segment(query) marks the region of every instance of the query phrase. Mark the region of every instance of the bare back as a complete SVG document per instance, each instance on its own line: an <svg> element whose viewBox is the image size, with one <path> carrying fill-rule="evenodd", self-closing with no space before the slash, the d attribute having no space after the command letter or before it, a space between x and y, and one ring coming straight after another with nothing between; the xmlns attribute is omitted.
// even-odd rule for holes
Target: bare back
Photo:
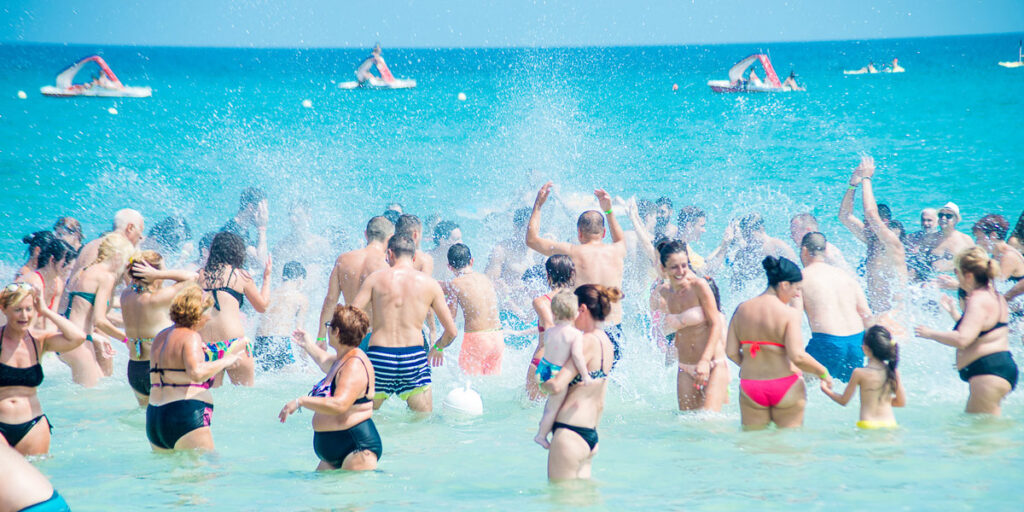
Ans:
<svg viewBox="0 0 1024 512"><path fill-rule="evenodd" d="M771 379L783 377L798 371L788 357L786 348L775 345L750 345L742 342L759 341L785 345L788 336L795 334L799 338L800 325L798 312L771 295L760 295L739 305L731 320L730 335L739 342L742 355L740 377L747 379ZM756 350L756 356L752 353Z"/></svg>
<svg viewBox="0 0 1024 512"><path fill-rule="evenodd" d="M384 250L379 247L368 246L340 255L335 264L335 268L338 281L345 303L349 304L353 301L361 286L368 276L377 271L389 268Z"/></svg>
<svg viewBox="0 0 1024 512"><path fill-rule="evenodd" d="M501 325L498 313L497 296L493 285L488 277L484 273L473 272L456 276L450 283L451 289L464 313L465 323L464 332L470 333L500 329Z"/></svg>
<svg viewBox="0 0 1024 512"><path fill-rule="evenodd" d="M368 345L390 347L409 347L423 344L422 327L432 307L446 307L440 285L429 275L413 268L411 264L397 266L376 272L368 277L363 285L370 288L370 304L375 314L372 319L372 335Z"/></svg>
<svg viewBox="0 0 1024 512"><path fill-rule="evenodd" d="M624 244L606 244L602 242L592 242L587 244L573 245L569 255L575 265L577 285L592 284L622 288L625 254ZM605 325L615 325L622 322L622 308L621 303L615 301L612 305L612 310L605 321Z"/></svg>
<svg viewBox="0 0 1024 512"><path fill-rule="evenodd" d="M864 321L859 311L867 308L864 292L857 281L843 270L823 262L815 262L806 266L803 271L802 294L804 310L807 316L812 332L843 336L856 334L864 331Z"/></svg>

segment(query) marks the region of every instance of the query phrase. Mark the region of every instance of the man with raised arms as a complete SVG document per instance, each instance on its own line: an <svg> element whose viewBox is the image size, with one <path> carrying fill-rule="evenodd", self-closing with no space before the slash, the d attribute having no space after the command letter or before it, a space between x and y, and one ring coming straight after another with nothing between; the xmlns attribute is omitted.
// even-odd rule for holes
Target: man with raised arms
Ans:
<svg viewBox="0 0 1024 512"><path fill-rule="evenodd" d="M867 245L865 268L868 301L873 311L879 312L879 316L897 307L900 291L906 287L908 276L904 246L898 235L881 216L873 192L871 181L875 168L873 158L865 156L853 173L849 181L849 186L842 200L839 216L842 224L848 228L854 236ZM863 221L853 215L853 205L857 187L863 184ZM886 326L892 330L898 327L894 324Z"/></svg>
<svg viewBox="0 0 1024 512"><path fill-rule="evenodd" d="M366 247L341 254L337 259L330 275L327 294L324 300L320 315L317 339L318 343L326 343L327 330L325 323L333 317L335 307L338 303L339 296L343 296L346 304L352 304L365 279L374 272L388 268L386 257L387 243L394 233L394 227L388 219L382 216L377 216L368 221L365 232ZM372 319L372 310L363 309Z"/></svg>
<svg viewBox="0 0 1024 512"><path fill-rule="evenodd" d="M375 389L374 404L375 410L392 394L398 395L414 412L432 412L431 372L428 364L438 366L443 363L442 351L452 343L458 333L441 287L430 275L415 268L416 248L411 237L397 233L387 244L387 257L390 267L371 274L365 280L351 304L365 311L372 309L371 333L366 353L374 368ZM442 336L433 345L428 353L424 346L421 329L430 312L436 315L444 329Z"/></svg>
<svg viewBox="0 0 1024 512"><path fill-rule="evenodd" d="M592 284L618 288L622 288L626 244L623 231L614 216L610 194L598 188L594 193L604 214L593 210L584 211L578 218L577 225L579 244L550 240L540 237L540 212L551 191L552 182L547 182L538 192L527 229L526 242L528 247L548 257L558 254L569 255L576 267L576 285ZM614 362L618 362L621 357L622 327L622 305L618 302L614 302L610 313L604 323L604 329L611 341L614 349ZM612 244L603 243L606 234L605 216L611 232Z"/></svg>
<svg viewBox="0 0 1024 512"><path fill-rule="evenodd" d="M826 367L833 377L849 382L853 369L863 366L864 355L862 349L864 330L872 325L872 315L863 289L850 273L828 263L826 258L828 242L821 232L810 232L802 237L800 259L804 266L803 272L802 293L795 300L794 306L805 311L813 335L806 349L807 353Z"/></svg>

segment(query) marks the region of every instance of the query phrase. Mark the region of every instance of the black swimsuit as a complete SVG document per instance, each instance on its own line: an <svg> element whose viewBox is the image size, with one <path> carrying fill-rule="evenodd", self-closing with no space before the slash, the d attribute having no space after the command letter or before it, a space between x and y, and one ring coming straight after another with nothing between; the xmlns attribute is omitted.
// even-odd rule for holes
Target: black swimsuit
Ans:
<svg viewBox="0 0 1024 512"><path fill-rule="evenodd" d="M36 388L40 386L44 379L43 371L39 359L38 345L34 337L28 334L36 355L37 363L27 368L15 367L0 363L0 387L27 387ZM43 419L46 415L40 415L24 423L16 424L0 423L0 433L7 441L10 446L14 447L31 431L33 427ZM0 328L0 350L2 350L2 341L6 326ZM50 422L47 417L47 425ZM52 432L52 425L49 426Z"/></svg>
<svg viewBox="0 0 1024 512"><path fill-rule="evenodd" d="M221 309L218 298L217 292L224 292L235 298L238 303L240 309L244 304L244 294L227 286L221 286L223 287L209 288L204 288L204 291L211 292L214 299L214 308L218 311L222 310ZM233 267L226 281L226 284L230 284L231 278L233 275L234 270Z"/></svg>
<svg viewBox="0 0 1024 512"><path fill-rule="evenodd" d="M983 375L992 375L1002 378L1011 384L1011 392L1017 385L1019 374L1018 368L1009 351L1002 351L979 357L957 371L962 381L969 382L972 377ZM993 327L979 332L978 339L998 329L1008 327L1006 322L998 321ZM957 330L963 318L956 322L953 331Z"/></svg>
<svg viewBox="0 0 1024 512"><path fill-rule="evenodd" d="M576 433L587 443L592 452L599 442L598 434L595 428L580 427L555 421L552 427L552 432L560 428L566 429ZM603 371L604 358L603 345L601 348L601 361L599 369L588 373L592 379L606 378L607 374ZM578 374L570 383L569 388L582 383L582 376Z"/></svg>
<svg viewBox="0 0 1024 512"><path fill-rule="evenodd" d="M213 404L194 399L176 400L162 405L148 405L146 413L146 433L149 440L155 447L172 450L179 439L194 430L205 427L210 427L212 423ZM213 378L201 383L166 383L163 378L165 372L186 372L185 368L161 368L156 365L157 357L150 360L152 367L148 372L159 375L159 382L151 384L151 387L197 387L209 390L213 383ZM161 356L166 345L161 346Z"/></svg>
<svg viewBox="0 0 1024 512"><path fill-rule="evenodd" d="M373 452L379 461L382 455L382 444L380 436L371 417L348 429L333 431L314 431L313 445L316 455L323 461L335 468L341 468L346 457L350 454L366 450ZM325 391L322 380L309 395L318 397L334 396L334 382L337 372L330 376L330 384ZM367 379L367 387L363 396L355 400L354 404L370 403L373 399L369 397L370 390L369 385L370 381L366 363L359 359L364 366Z"/></svg>

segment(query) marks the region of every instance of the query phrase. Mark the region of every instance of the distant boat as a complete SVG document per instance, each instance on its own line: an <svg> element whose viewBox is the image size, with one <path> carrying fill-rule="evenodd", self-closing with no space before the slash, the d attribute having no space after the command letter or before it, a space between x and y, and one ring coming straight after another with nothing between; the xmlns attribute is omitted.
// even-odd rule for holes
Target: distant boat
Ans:
<svg viewBox="0 0 1024 512"><path fill-rule="evenodd" d="M999 62L998 65L1008 68L1015 68L1024 67L1024 40L1019 43L1018 57L1018 61Z"/></svg>
<svg viewBox="0 0 1024 512"><path fill-rule="evenodd" d="M355 72L357 80L338 83L339 88L344 89L368 88L375 89L403 89L416 87L416 81L409 79L396 79L391 72L381 54L379 43L373 50L372 54L363 61ZM371 71L371 67L376 67L381 77L374 76Z"/></svg>
<svg viewBox="0 0 1024 512"><path fill-rule="evenodd" d="M103 59L97 55L92 55L73 64L57 75L56 80L56 86L44 86L39 90L43 95L51 97L148 97L152 95L151 87L130 87L123 85ZM73 80L76 74L89 62L93 62L98 66L101 73L94 78L91 82L74 84Z"/></svg>
<svg viewBox="0 0 1024 512"><path fill-rule="evenodd" d="M729 80L712 80L707 83L714 93L786 92L804 90L795 84L795 75L791 74L784 84L780 81L767 55L763 54L753 54L743 59L729 69ZM750 79L745 79L743 74L756 62L760 62L765 74L765 80L760 80L752 71Z"/></svg>

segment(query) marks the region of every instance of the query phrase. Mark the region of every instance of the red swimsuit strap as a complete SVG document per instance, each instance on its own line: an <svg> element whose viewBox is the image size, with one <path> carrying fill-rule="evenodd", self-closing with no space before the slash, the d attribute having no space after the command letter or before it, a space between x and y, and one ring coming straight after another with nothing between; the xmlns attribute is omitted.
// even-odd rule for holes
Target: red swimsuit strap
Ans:
<svg viewBox="0 0 1024 512"><path fill-rule="evenodd" d="M767 341L741 341L740 344L746 344L751 345L750 349L750 353L751 357L756 357L757 353L763 345L768 345L782 347L786 347L783 343Z"/></svg>

